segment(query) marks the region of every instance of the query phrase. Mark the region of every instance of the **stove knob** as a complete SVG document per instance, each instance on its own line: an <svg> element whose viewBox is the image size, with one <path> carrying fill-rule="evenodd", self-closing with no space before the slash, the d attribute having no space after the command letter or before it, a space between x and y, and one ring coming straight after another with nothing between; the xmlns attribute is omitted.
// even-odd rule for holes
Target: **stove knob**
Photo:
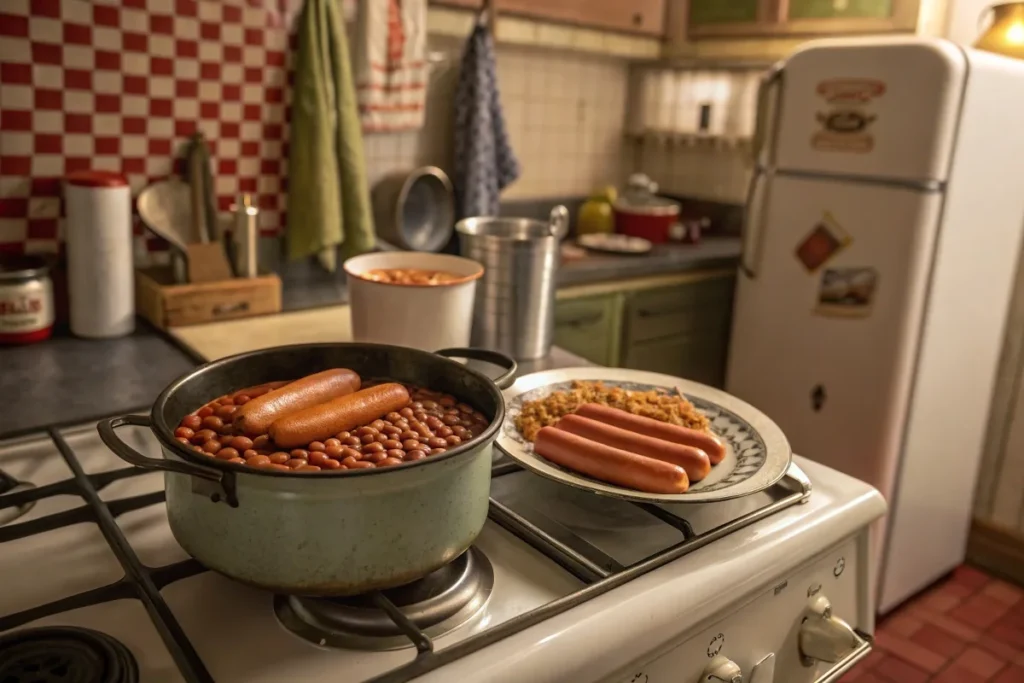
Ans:
<svg viewBox="0 0 1024 683"><path fill-rule="evenodd" d="M700 679L700 683L743 683L743 673L739 666L734 662L724 656L718 655L712 659L704 671Z"/></svg>
<svg viewBox="0 0 1024 683"><path fill-rule="evenodd" d="M808 608L809 613L800 627L798 643L803 666L812 666L818 662L835 663L859 645L859 638L852 628L844 621L832 615L832 606L824 595L818 594L811 598Z"/></svg>

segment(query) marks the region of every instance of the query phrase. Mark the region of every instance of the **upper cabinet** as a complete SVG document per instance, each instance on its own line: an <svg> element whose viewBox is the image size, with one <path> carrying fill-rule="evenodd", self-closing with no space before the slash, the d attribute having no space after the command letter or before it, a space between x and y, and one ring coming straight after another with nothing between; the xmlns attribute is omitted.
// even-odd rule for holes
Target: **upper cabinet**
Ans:
<svg viewBox="0 0 1024 683"><path fill-rule="evenodd" d="M914 32L922 21L922 10L929 0L676 0L672 10L673 20L686 22L685 35L690 39L717 37L789 37L854 33ZM682 33L678 29L672 32L676 35Z"/></svg>
<svg viewBox="0 0 1024 683"><path fill-rule="evenodd" d="M665 30L665 9L667 0L494 0L499 16L506 14L594 28L642 35L661 36ZM480 8L483 0L432 0L432 4L471 8Z"/></svg>

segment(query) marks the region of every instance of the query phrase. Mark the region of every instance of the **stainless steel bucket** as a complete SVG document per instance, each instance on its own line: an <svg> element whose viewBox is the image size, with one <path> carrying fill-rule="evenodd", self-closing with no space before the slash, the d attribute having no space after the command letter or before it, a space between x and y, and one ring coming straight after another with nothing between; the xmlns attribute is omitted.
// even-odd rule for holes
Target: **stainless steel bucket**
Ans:
<svg viewBox="0 0 1024 683"><path fill-rule="evenodd" d="M502 351L519 360L530 360L545 357L549 352L553 341L555 292L559 254L559 242L568 230L568 210L563 206L555 206L548 222L519 218L479 217L467 218L456 224L462 255L480 262L486 270L476 292L472 336L472 345Z"/></svg>

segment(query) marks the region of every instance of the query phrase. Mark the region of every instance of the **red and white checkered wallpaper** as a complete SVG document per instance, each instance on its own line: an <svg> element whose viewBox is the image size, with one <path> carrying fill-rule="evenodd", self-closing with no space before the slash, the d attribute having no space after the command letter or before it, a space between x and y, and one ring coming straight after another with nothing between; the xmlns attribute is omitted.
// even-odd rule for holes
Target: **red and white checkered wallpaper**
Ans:
<svg viewBox="0 0 1024 683"><path fill-rule="evenodd" d="M261 211L261 231L272 234L282 227L285 197L289 39L279 15L264 9L264 1L227 0L1 0L0 5L0 251L57 252L62 232L61 179L68 172L86 168L123 172L135 193L153 180L169 175L185 141L198 128L211 146L218 210L226 211L238 192L254 193ZM140 242L152 252L161 248L157 237L143 237L140 225L135 227Z"/></svg>

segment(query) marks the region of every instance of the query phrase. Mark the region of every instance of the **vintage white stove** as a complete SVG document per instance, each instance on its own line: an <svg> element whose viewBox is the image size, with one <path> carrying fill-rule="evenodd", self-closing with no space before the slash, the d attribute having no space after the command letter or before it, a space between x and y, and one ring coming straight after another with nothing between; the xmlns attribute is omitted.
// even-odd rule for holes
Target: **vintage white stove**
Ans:
<svg viewBox="0 0 1024 683"><path fill-rule="evenodd" d="M255 683L449 681L665 683L818 683L834 681L870 649L866 638L874 629L867 551L868 525L886 509L878 493L859 481L799 458L784 481L767 492L729 502L699 506L642 506L561 487L506 463L496 464L490 518L474 549L450 566L409 587L348 600L291 599L252 589L204 569L177 545L166 522L162 475L128 468L101 443L93 425L47 431L0 444L0 582L0 681ZM160 457L154 436L138 428L124 430L124 438L144 453Z"/></svg>

